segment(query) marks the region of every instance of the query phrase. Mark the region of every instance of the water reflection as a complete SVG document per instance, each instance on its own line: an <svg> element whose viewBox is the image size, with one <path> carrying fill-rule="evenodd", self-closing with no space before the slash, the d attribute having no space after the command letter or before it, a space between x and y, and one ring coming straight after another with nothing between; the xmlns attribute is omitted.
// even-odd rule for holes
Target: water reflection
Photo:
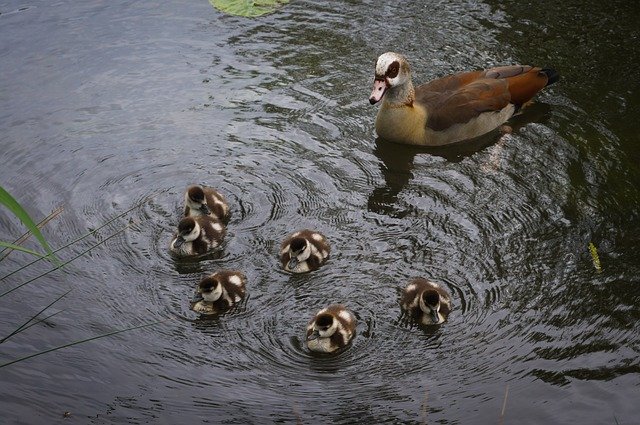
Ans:
<svg viewBox="0 0 640 425"><path fill-rule="evenodd" d="M380 162L379 167L384 180L384 184L375 188L369 196L367 206L369 211L400 219L415 212L411 206L401 206L398 202L398 196L413 177L414 162L417 155L430 155L442 158L449 162L456 163L481 151L496 145L497 147L490 157L485 171L496 171L498 167L497 163L500 150L507 139L506 135L513 132L517 133L520 129L533 122L545 124L548 120L551 109L550 105L542 102L532 102L507 122L504 127L472 140L445 146L433 147L420 147L387 142L380 138L376 138L373 152Z"/></svg>

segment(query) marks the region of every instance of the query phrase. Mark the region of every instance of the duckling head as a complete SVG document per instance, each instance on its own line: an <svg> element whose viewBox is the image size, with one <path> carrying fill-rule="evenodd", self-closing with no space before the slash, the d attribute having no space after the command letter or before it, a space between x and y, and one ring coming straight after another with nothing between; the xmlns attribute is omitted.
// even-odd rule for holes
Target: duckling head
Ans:
<svg viewBox="0 0 640 425"><path fill-rule="evenodd" d="M204 191L202 187L198 185L188 187L187 194L187 199L190 204L201 213L204 215L209 215L211 212L206 202L206 199Z"/></svg>
<svg viewBox="0 0 640 425"><path fill-rule="evenodd" d="M376 62L374 82L374 87L369 100L372 105L379 102L387 91L392 88L403 85L409 81L411 77L410 67L405 57L395 52L386 52L378 57Z"/></svg>
<svg viewBox="0 0 640 425"><path fill-rule="evenodd" d="M295 269L300 262L304 262L309 258L311 253L311 249L309 244L306 239L301 237L297 237L291 241L289 249L289 253L290 259L286 267L291 270Z"/></svg>
<svg viewBox="0 0 640 425"><path fill-rule="evenodd" d="M320 313L316 318L313 325L313 329L311 334L307 338L308 341L314 340L320 338L329 338L337 331L338 323L331 314L327 313Z"/></svg>
<svg viewBox="0 0 640 425"><path fill-rule="evenodd" d="M437 324L440 323L440 316L439 312L440 308L440 296L437 291L432 289L428 289L423 292L420 298L419 304L421 309L424 313L428 314L433 324Z"/></svg>
<svg viewBox="0 0 640 425"><path fill-rule="evenodd" d="M201 229L196 220L191 217L185 217L179 222L178 227L178 232L175 240L173 245L176 249L186 242L190 242L198 238Z"/></svg>
<svg viewBox="0 0 640 425"><path fill-rule="evenodd" d="M222 295L222 285L216 278L212 277L206 277L199 282L197 292L196 301L203 300L207 302L214 302L218 300Z"/></svg>

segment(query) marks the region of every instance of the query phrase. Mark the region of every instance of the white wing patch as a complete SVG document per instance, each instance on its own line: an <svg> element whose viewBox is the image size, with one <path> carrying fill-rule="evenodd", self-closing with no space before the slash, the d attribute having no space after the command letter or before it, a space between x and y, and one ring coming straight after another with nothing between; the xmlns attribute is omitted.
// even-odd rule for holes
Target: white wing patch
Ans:
<svg viewBox="0 0 640 425"><path fill-rule="evenodd" d="M339 313L339 315L343 320L349 324L353 321L353 317L351 313L345 310L341 310Z"/></svg>
<svg viewBox="0 0 640 425"><path fill-rule="evenodd" d="M237 275L233 275L229 277L229 282L234 285L239 287L242 286L242 279Z"/></svg>
<svg viewBox="0 0 640 425"><path fill-rule="evenodd" d="M311 235L312 239L313 239L319 242L321 242L325 239L324 238L321 234L317 233L314 233Z"/></svg>

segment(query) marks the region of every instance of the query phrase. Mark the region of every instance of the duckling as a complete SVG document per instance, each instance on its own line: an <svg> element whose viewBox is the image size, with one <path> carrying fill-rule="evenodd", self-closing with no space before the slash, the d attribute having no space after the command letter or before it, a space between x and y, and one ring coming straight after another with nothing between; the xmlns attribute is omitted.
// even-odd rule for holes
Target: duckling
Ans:
<svg viewBox="0 0 640 425"><path fill-rule="evenodd" d="M201 215L207 215L218 219L224 222L229 218L229 208L224 196L214 189L210 187L195 185L188 187L185 193L185 198L184 217L193 217Z"/></svg>
<svg viewBox="0 0 640 425"><path fill-rule="evenodd" d="M196 298L191 302L191 309L196 312L202 314L216 314L225 311L244 298L245 294L246 277L242 272L233 270L221 270L213 274L204 278L199 282L196 294Z"/></svg>
<svg viewBox="0 0 640 425"><path fill-rule="evenodd" d="M330 252L330 247L325 236L318 232L306 229L294 233L286 238L281 246L280 255L281 264L284 270L294 273L303 273L315 270L324 264L328 257Z"/></svg>
<svg viewBox="0 0 640 425"><path fill-rule="evenodd" d="M306 333L306 341L308 349L315 352L331 353L348 345L355 333L356 325L356 318L354 314L343 306L339 304L333 304L319 311L312 320L308 323Z"/></svg>
<svg viewBox="0 0 640 425"><path fill-rule="evenodd" d="M224 238L226 231L225 227L218 219L203 215L195 217L185 217L179 222L177 232L174 236L170 244L170 249L175 255L182 256L201 255L220 245Z"/></svg>
<svg viewBox="0 0 640 425"><path fill-rule="evenodd" d="M409 283L402 291L400 302L401 308L408 313L415 322L423 325L440 324L446 321L451 309L451 300L449 295L446 290L436 283L423 278L414 278Z"/></svg>
<svg viewBox="0 0 640 425"><path fill-rule="evenodd" d="M398 143L427 146L439 146L477 137L493 130L505 122L545 87L559 80L559 74L555 69L518 65L497 67L485 70L457 73L414 87L408 61L404 56L393 52L387 52L378 57L375 68L374 88L369 100L372 105L382 100L375 124L376 132L381 139Z"/></svg>

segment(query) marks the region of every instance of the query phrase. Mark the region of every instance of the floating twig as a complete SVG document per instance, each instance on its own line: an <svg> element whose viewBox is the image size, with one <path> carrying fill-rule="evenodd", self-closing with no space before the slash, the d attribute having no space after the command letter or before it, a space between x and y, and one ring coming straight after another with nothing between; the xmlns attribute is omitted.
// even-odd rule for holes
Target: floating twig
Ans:
<svg viewBox="0 0 640 425"><path fill-rule="evenodd" d="M504 422L504 417L508 395L509 389L509 384L506 385L506 386L504 398L501 412L499 420L499 424L502 425Z"/></svg>

